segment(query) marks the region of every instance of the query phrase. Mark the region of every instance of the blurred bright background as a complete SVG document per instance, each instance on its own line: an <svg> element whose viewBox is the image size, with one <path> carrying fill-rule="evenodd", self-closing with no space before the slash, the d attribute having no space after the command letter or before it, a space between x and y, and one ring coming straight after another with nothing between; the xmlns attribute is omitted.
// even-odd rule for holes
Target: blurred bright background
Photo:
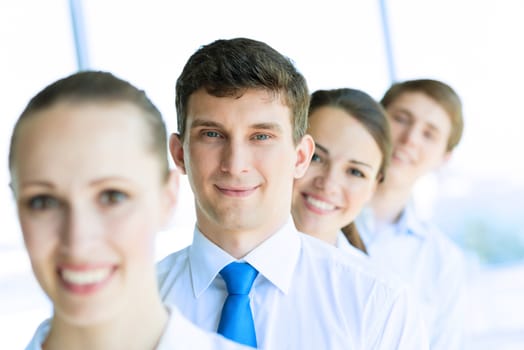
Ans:
<svg viewBox="0 0 524 350"><path fill-rule="evenodd" d="M216 1L104 0L75 1L59 0L5 0L0 3L0 196L0 221L3 228L0 240L0 349L21 349L26 345L39 323L51 313L49 303L34 280L24 248L12 197L8 187L7 154L12 125L31 97L46 85L83 67L110 71L145 90L163 113L170 131L176 130L174 99L175 81L188 57L200 46L219 38L248 37L264 41L291 58L308 80L311 91L321 88L350 87L362 89L379 99L391 81L425 77L439 79L454 87L464 101L465 135L450 163L438 172L422 180L418 186L415 201L421 211L439 224L469 257L467 330L471 349L524 349L524 158L521 153L524 149L524 116L521 98L524 75L524 2L517 0L387 0L363 1L351 0L293 1L271 0L256 2L233 0ZM193 196L184 176L179 206L170 229L157 235L158 259L190 243L194 221Z"/></svg>

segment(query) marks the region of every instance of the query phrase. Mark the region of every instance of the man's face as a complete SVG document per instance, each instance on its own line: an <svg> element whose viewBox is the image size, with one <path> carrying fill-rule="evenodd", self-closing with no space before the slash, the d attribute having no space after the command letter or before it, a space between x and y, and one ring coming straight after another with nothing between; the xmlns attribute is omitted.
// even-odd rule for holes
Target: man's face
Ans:
<svg viewBox="0 0 524 350"><path fill-rule="evenodd" d="M214 97L202 89L191 95L188 104L187 127L183 142L177 134L172 136L170 146L175 163L188 175L190 184L194 193L198 228L216 243L226 236L252 233L262 240L266 238L285 222L290 214L293 180L303 175L309 163L313 149L311 137L306 136L295 146L292 136L291 111L278 96L263 90L247 90L241 97Z"/></svg>
<svg viewBox="0 0 524 350"><path fill-rule="evenodd" d="M386 109L391 128L393 147L393 154L391 163L385 180L397 183L405 183L412 185L417 179L438 167L448 158L449 154L446 149L451 130L451 123L449 115L437 102L420 92L406 92L401 95L392 103Z"/></svg>

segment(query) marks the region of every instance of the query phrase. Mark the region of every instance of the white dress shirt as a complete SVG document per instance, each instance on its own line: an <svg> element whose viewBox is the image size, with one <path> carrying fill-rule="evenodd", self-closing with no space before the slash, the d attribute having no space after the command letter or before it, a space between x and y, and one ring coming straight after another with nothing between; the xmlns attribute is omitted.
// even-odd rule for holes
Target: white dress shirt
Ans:
<svg viewBox="0 0 524 350"><path fill-rule="evenodd" d="M170 313L168 322L159 342L157 346L154 350L224 350L248 350L253 348L243 346L233 342L215 333L203 331L183 317L175 307L167 307ZM49 332L51 323L49 318L38 327L31 341L26 348L26 350L42 350L42 345L46 338Z"/></svg>
<svg viewBox="0 0 524 350"><path fill-rule="evenodd" d="M339 231L335 245L338 248L349 254L355 254L364 258L369 258L367 254L362 251L351 244L346 237L342 231Z"/></svg>
<svg viewBox="0 0 524 350"><path fill-rule="evenodd" d="M317 239L298 232L290 218L283 227L242 259L250 264L259 271L250 293L251 304L255 325L258 347L271 350L286 349L314 350L323 349L359 349L363 350L382 349L428 349L428 340L417 310L403 287L395 285L376 274L362 257L346 253ZM218 271L236 259L210 241L196 229L192 245L167 257L157 265L161 296L165 302L175 304L187 318L205 330L216 331L222 307L227 294L225 283Z"/></svg>
<svg viewBox="0 0 524 350"><path fill-rule="evenodd" d="M370 211L366 211L356 220L357 228L362 238L372 262L379 266L386 273L394 272L402 280L411 285L414 294L418 297L424 319L428 326L430 341L430 349L435 350L446 350L463 349L464 344L463 333L465 269L465 261L462 253L454 243L435 227L419 219L416 214L412 204L409 204L395 224L378 227Z"/></svg>

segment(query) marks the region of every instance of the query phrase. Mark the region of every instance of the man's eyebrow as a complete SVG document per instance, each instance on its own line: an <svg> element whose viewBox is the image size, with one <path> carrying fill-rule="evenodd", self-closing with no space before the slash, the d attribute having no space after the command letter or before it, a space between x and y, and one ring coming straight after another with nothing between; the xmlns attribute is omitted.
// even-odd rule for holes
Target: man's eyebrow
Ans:
<svg viewBox="0 0 524 350"><path fill-rule="evenodd" d="M191 124L191 128L204 127L208 127L221 128L222 126L223 125L214 121L202 119L195 119Z"/></svg>
<svg viewBox="0 0 524 350"><path fill-rule="evenodd" d="M442 131L434 124L429 122L425 124L434 132L439 133Z"/></svg>
<svg viewBox="0 0 524 350"><path fill-rule="evenodd" d="M441 132L440 128L435 124L430 122L423 123L433 131L439 133ZM404 114L405 114L411 118L415 118L414 114L408 109L403 108L399 108L398 111Z"/></svg>
<svg viewBox="0 0 524 350"><path fill-rule="evenodd" d="M394 111L403 113L413 118L414 116L412 112L408 109L401 107L399 107L394 110Z"/></svg>
<svg viewBox="0 0 524 350"><path fill-rule="evenodd" d="M329 155L329 150L325 147L315 142L315 145L316 149L320 149L323 152Z"/></svg>
<svg viewBox="0 0 524 350"><path fill-rule="evenodd" d="M250 126L250 127L254 129L258 129L271 130L277 132L282 132L282 127L277 123L256 123Z"/></svg>
<svg viewBox="0 0 524 350"><path fill-rule="evenodd" d="M223 128L222 124L211 120L195 119L191 124L191 128L207 127L214 128ZM282 132L283 128L277 123L256 123L249 126L251 127L249 128L256 129L271 130L277 132Z"/></svg>

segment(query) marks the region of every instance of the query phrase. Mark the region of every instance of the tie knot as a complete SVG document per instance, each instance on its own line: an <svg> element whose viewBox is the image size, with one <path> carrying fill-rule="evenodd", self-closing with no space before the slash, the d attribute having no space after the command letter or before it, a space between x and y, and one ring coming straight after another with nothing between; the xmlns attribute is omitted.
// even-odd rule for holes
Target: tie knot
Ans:
<svg viewBox="0 0 524 350"><path fill-rule="evenodd" d="M220 275L222 276L225 281L227 288L229 294L238 294L245 295L249 294L250 290L255 279L258 273L256 269L247 263L232 262L226 266L220 271Z"/></svg>

